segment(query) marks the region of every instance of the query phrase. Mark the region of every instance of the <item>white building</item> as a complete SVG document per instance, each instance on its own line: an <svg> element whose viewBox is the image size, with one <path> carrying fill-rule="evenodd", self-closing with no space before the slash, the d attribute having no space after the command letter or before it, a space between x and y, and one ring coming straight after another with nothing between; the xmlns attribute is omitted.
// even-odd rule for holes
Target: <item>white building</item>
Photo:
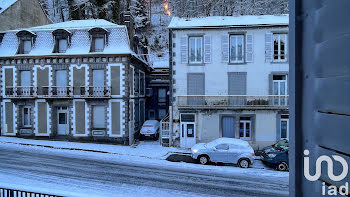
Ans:
<svg viewBox="0 0 350 197"><path fill-rule="evenodd" d="M288 15L275 16L265 15L266 16L212 17L190 19L174 17L169 25L170 33L170 69L172 88L173 124L173 138L175 145L183 147L191 147L196 143L207 142L220 137L240 138L248 141L256 149L260 149L283 138L288 138L288 73L289 69L288 58Z"/></svg>

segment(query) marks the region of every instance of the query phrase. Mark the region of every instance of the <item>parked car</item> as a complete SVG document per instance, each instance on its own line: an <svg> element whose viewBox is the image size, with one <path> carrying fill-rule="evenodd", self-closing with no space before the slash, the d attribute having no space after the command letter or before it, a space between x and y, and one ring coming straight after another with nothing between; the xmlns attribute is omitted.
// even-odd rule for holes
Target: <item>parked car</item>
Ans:
<svg viewBox="0 0 350 197"><path fill-rule="evenodd" d="M193 159L197 159L199 163L204 165L210 162L221 163L230 163L237 164L242 168L247 168L253 164L254 160L253 155L254 157L254 149L250 146L248 142L239 139L229 138L219 138L208 143L201 143L194 145L191 149L192 155L191 153Z"/></svg>
<svg viewBox="0 0 350 197"><path fill-rule="evenodd" d="M263 163L280 171L288 171L289 169L289 159L288 155L289 151L289 144L287 139L284 139L272 145L264 148L262 151L262 155L261 153Z"/></svg>
<svg viewBox="0 0 350 197"><path fill-rule="evenodd" d="M154 139L154 140L158 140L159 136L159 133L160 125L159 121L155 120L149 120L145 121L141 129L140 134L140 139L142 139L146 137L150 137Z"/></svg>

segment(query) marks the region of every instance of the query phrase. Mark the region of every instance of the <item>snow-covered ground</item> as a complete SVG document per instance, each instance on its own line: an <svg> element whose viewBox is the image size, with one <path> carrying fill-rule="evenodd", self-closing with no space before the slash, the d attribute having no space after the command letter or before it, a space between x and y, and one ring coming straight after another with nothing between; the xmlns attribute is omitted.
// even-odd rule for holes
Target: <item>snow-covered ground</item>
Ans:
<svg viewBox="0 0 350 197"><path fill-rule="evenodd" d="M107 196L114 191L122 190L124 192L115 194L112 196L140 196L139 193L134 193L131 191L144 191L146 195L148 192L152 191L153 196L191 196L191 193L181 193L170 190L166 187L162 189L157 189L157 186L150 188L143 185L117 184L110 185L104 182L98 181L94 183L88 180L77 178L85 175L86 173L78 172L75 178L60 177L59 173L68 174L61 170L68 170L62 165L74 167L81 165L73 163L71 165L69 158L85 161L88 166L90 161L107 162L107 168L99 169L91 169L91 173L95 173L95 170L100 170L99 173L108 174L110 170L108 166L110 162L116 162L113 166L117 165L136 166L142 169L153 169L156 171L147 174L147 170L143 172L145 176L150 176L155 173L157 174L157 170L169 172L201 175L201 176L234 178L245 177L250 179L281 184L285 189L288 185L288 173L265 169L263 169L262 163L256 162L252 168L244 169L232 166L224 166L204 165L185 163L175 163L164 160L168 152L187 151L182 149L162 147L156 142L143 142L135 148L126 146L69 142L37 140L4 137L0 137L0 150L8 150L18 153L18 156L11 153L9 161L0 164L3 168L0 168L0 186L5 187L66 196L83 196L87 194L90 196ZM35 164L41 160L30 157L30 159L23 158L21 152L40 156L41 155L48 155L49 157L43 160L43 165L48 167L48 171L41 175L38 172L43 169ZM49 161L55 157L64 158L68 161L61 164L56 161ZM86 149L107 152L111 152L111 154L105 153L83 151L78 149ZM14 165L17 161L16 168L9 166L7 170L4 168L7 163ZM5 157L6 151L0 151L0 157ZM22 168L31 173L21 173ZM74 148L77 150L70 150L64 148ZM33 145L42 145L48 147L36 146ZM172 175L177 177L180 175Z"/></svg>
<svg viewBox="0 0 350 197"><path fill-rule="evenodd" d="M117 155L128 156L133 156L149 158L154 159L165 159L170 153L187 152L189 150L172 147L162 147L158 141L141 141L139 145L135 147L130 146L116 145L104 144L88 143L72 142L60 141L38 140L28 139L9 137L0 137L0 143L5 144L20 144L30 146L35 146L33 145L42 146L47 146L47 148L60 149L84 150L88 152L92 152L94 151L99 152L103 152Z"/></svg>

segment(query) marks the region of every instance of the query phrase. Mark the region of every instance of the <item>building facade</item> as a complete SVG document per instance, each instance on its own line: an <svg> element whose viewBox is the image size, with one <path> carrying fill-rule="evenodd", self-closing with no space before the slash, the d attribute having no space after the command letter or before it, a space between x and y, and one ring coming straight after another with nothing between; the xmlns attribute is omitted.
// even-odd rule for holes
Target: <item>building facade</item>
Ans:
<svg viewBox="0 0 350 197"><path fill-rule="evenodd" d="M174 145L188 148L199 142L207 142L220 137L240 138L249 142L254 149L260 149L283 138L288 138L288 126L289 122L288 107L288 73L289 69L288 58L288 15L270 16L211 17L192 19L173 18L169 26L170 32L170 61L171 97L173 109L173 140Z"/></svg>
<svg viewBox="0 0 350 197"><path fill-rule="evenodd" d="M0 31L11 30L21 28L27 28L36 26L40 26L50 24L52 24L52 22L49 18L46 13L43 9L38 0L4 0L0 2Z"/></svg>
<svg viewBox="0 0 350 197"><path fill-rule="evenodd" d="M72 21L18 30L13 30L0 34L1 95L2 96L1 121L2 125L1 134L7 136L34 136L55 137L62 136L70 138L102 139L119 141L130 145L134 140L134 134L142 124L145 118L145 79L149 69L146 59L136 54L132 49L137 49L139 45L135 43L131 46L127 27L123 25L117 25L104 20L83 20L81 21Z"/></svg>
<svg viewBox="0 0 350 197"><path fill-rule="evenodd" d="M147 81L146 98L146 119L149 120L161 120L167 116L169 108L169 72L169 67L155 67L157 68L153 68L149 76Z"/></svg>

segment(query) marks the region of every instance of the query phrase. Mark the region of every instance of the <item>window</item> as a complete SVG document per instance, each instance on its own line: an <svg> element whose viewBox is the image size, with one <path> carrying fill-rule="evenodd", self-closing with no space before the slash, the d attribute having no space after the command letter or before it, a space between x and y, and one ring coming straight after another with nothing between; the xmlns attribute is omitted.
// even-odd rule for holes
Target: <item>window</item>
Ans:
<svg viewBox="0 0 350 197"><path fill-rule="evenodd" d="M149 120L155 120L155 111L154 110L150 110L149 113Z"/></svg>
<svg viewBox="0 0 350 197"><path fill-rule="evenodd" d="M23 43L23 54L27 54L31 51L32 45L31 41L29 40L24 40Z"/></svg>
<svg viewBox="0 0 350 197"><path fill-rule="evenodd" d="M24 106L22 109L22 126L25 127L30 127L31 125L31 107L27 106Z"/></svg>
<svg viewBox="0 0 350 197"><path fill-rule="evenodd" d="M181 122L195 122L195 115L191 114L181 114Z"/></svg>
<svg viewBox="0 0 350 197"><path fill-rule="evenodd" d="M17 54L29 54L32 48L32 46L35 41L36 34L33 33L25 30L23 30L16 33L17 36L19 41L19 45L18 49Z"/></svg>
<svg viewBox="0 0 350 197"><path fill-rule="evenodd" d="M276 97L274 97L273 102L274 105L287 105L287 98L286 96L288 91L287 90L288 85L287 84L287 75L273 75L273 95L276 95Z"/></svg>
<svg viewBox="0 0 350 197"><path fill-rule="evenodd" d="M17 94L19 94L23 96L27 96L31 95L31 71L20 71L20 87L17 87Z"/></svg>
<svg viewBox="0 0 350 197"><path fill-rule="evenodd" d="M240 135L240 138L246 140L251 140L251 122L250 117L241 117L240 120L240 127L239 131Z"/></svg>
<svg viewBox="0 0 350 197"><path fill-rule="evenodd" d="M190 63L202 63L202 57L203 51L202 42L203 38L201 37L190 37L189 40L189 57Z"/></svg>
<svg viewBox="0 0 350 197"><path fill-rule="evenodd" d="M105 48L105 44L108 42L107 37L108 32L106 29L100 28L93 28L89 30L89 32L91 36L91 42L92 40L90 52L103 52L104 48Z"/></svg>
<svg viewBox="0 0 350 197"><path fill-rule="evenodd" d="M287 61L287 34L275 34L273 35L274 39L273 43L274 51L274 58L273 56L274 61Z"/></svg>
<svg viewBox="0 0 350 197"><path fill-rule="evenodd" d="M140 81L140 85L139 90L140 88L140 95L145 95L145 74L142 72L140 72L140 76L139 81Z"/></svg>
<svg viewBox="0 0 350 197"><path fill-rule="evenodd" d="M281 115L280 124L280 129L281 139L288 139L289 137L289 115Z"/></svg>
<svg viewBox="0 0 350 197"><path fill-rule="evenodd" d="M230 62L233 63L240 63L244 62L244 36L242 35L231 35L230 38Z"/></svg>
<svg viewBox="0 0 350 197"><path fill-rule="evenodd" d="M229 150L229 148L228 144L220 144L215 147L217 150Z"/></svg>
<svg viewBox="0 0 350 197"><path fill-rule="evenodd" d="M65 53L67 49L68 43L67 44L67 39L59 39L58 44L58 52L61 53Z"/></svg>
<svg viewBox="0 0 350 197"><path fill-rule="evenodd" d="M96 105L97 106L93 106L93 128L105 128L105 108L104 106L100 106Z"/></svg>
<svg viewBox="0 0 350 197"><path fill-rule="evenodd" d="M103 52L104 48L104 38L95 38L94 41L95 45L95 49L94 52Z"/></svg>
<svg viewBox="0 0 350 197"><path fill-rule="evenodd" d="M159 119L163 119L166 115L166 110L164 109L159 109L158 114Z"/></svg>
<svg viewBox="0 0 350 197"><path fill-rule="evenodd" d="M166 102L166 89L162 88L158 89L158 101L159 103L163 103Z"/></svg>

